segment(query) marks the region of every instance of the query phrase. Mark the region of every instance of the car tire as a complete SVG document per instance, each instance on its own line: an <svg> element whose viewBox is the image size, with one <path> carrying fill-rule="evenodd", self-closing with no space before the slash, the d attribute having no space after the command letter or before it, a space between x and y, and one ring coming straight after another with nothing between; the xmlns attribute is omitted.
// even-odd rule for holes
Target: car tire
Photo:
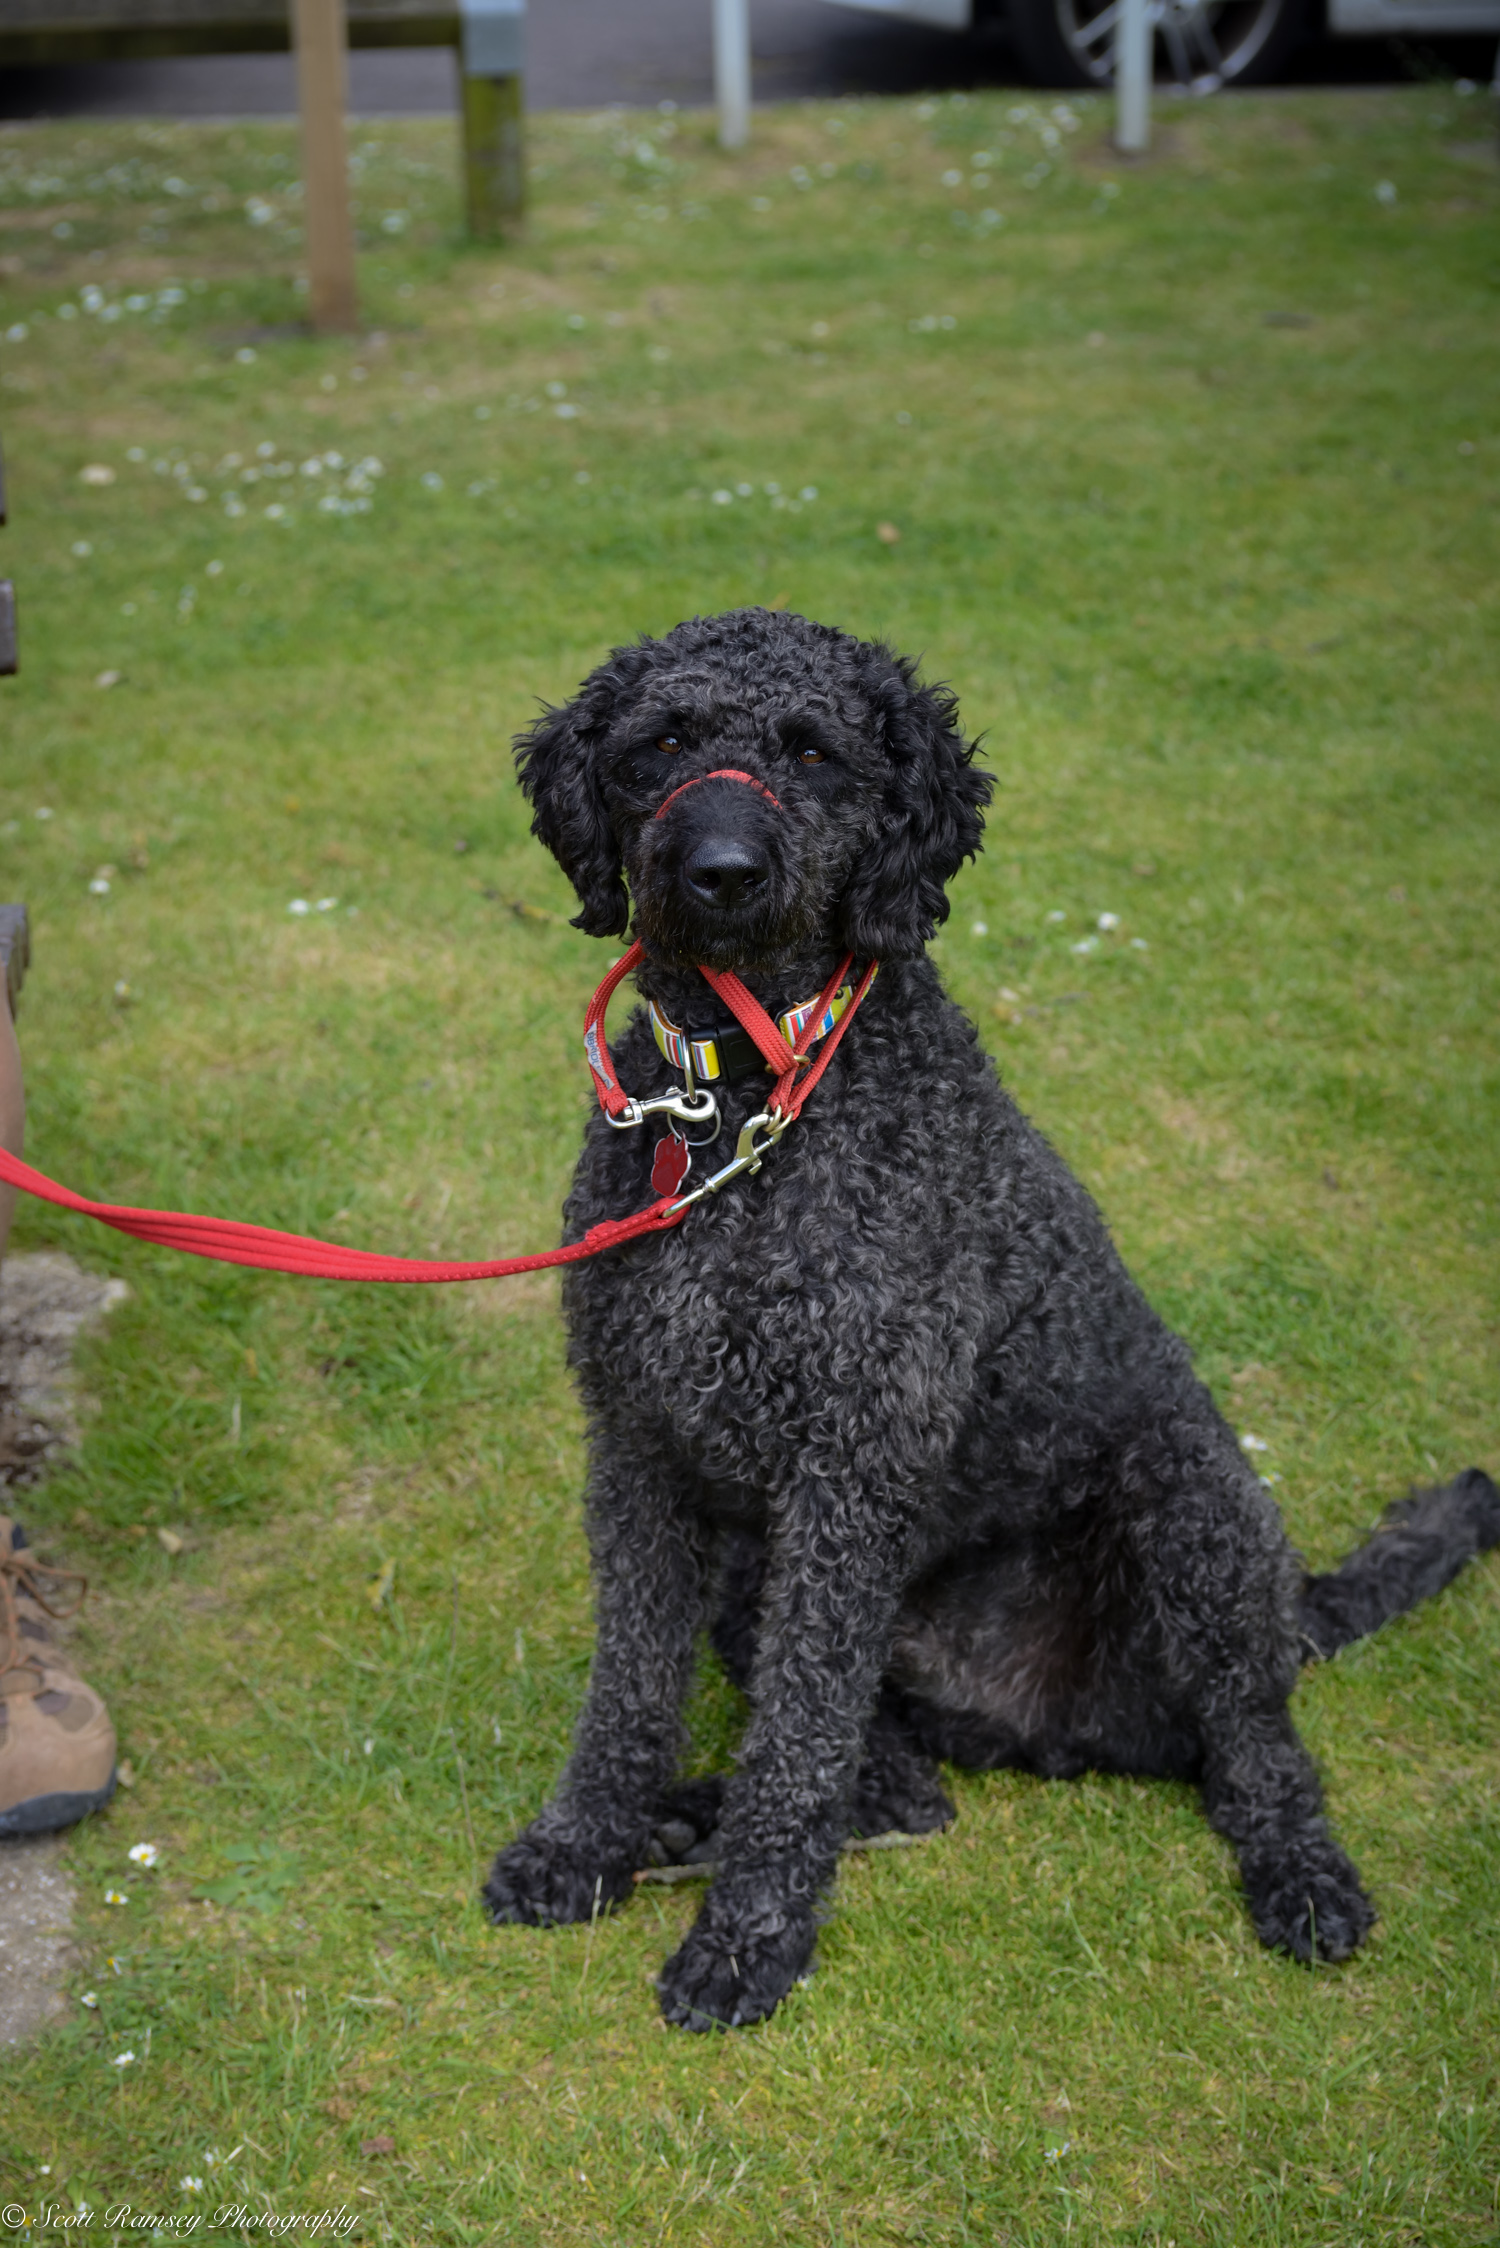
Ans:
<svg viewBox="0 0 1500 2248"><path fill-rule="evenodd" d="M1308 0L1169 0L1147 0L1153 21L1157 68L1178 82L1211 90L1216 84L1261 85L1274 79L1306 33ZM1117 0L1010 0L1008 27L1018 57L1031 83L1050 87L1102 90L1113 85L1113 46L1107 29L1091 39L1090 24L1113 21Z"/></svg>

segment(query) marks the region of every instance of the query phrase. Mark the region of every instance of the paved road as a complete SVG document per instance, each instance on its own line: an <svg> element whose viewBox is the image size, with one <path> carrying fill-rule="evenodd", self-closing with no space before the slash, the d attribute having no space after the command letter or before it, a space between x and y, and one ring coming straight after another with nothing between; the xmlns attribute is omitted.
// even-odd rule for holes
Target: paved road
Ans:
<svg viewBox="0 0 1500 2248"><path fill-rule="evenodd" d="M705 105L711 98L710 0L530 0L527 100L535 107L595 107L612 103ZM1008 47L993 38L947 34L814 0L752 0L756 98L764 100L856 90L891 91L1012 79ZM280 114L295 111L291 63L285 57L243 56L12 73L0 93L0 115L83 113ZM447 112L455 103L453 60L448 50L360 53L351 57L351 107L362 115Z"/></svg>
<svg viewBox="0 0 1500 2248"><path fill-rule="evenodd" d="M751 0L757 100L1018 84L1008 42L996 31L948 34L815 0ZM594 107L612 103L705 105L711 98L710 0L530 0L528 99L534 107ZM239 55L7 72L0 86L0 118L79 115L294 115L295 89L289 57ZM351 57L351 106L357 115L444 113L455 108L455 64L447 50L394 50ZM1412 68L1392 42L1320 42L1303 51L1293 74L1302 83L1371 83L1411 77ZM1414 42L1441 68L1488 78L1494 41Z"/></svg>

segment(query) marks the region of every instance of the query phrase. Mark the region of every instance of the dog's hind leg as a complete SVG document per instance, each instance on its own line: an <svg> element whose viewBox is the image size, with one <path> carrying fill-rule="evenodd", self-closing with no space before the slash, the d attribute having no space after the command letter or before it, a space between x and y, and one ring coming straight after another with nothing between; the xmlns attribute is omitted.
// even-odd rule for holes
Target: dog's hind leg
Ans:
<svg viewBox="0 0 1500 2248"><path fill-rule="evenodd" d="M902 1695L888 1685L882 1688L866 1735L863 1760L856 1779L849 1831L864 1838L895 1831L913 1834L928 1833L949 1825L956 1812L942 1786L936 1760L924 1750L905 1714Z"/></svg>
<svg viewBox="0 0 1500 2248"><path fill-rule="evenodd" d="M681 1710L691 1675L694 1641L706 1601L707 1555L688 1479L667 1462L644 1460L638 1432L636 1446L597 1437L589 1498L589 1530L595 1574L598 1636L587 1695L559 1792L529 1827L496 1858L482 1895L493 1920L539 1924L584 1920L631 1895L635 1871L648 1862L651 1831L682 1746Z"/></svg>
<svg viewBox="0 0 1500 2248"><path fill-rule="evenodd" d="M1263 1940L1302 1959L1344 1959L1358 1946L1376 1918L1356 1872L1326 1827L1316 1773L1284 1705L1251 1717L1222 1710L1204 1724L1204 1798L1210 1820L1237 1849L1252 1915ZM1471 1470L1447 1487L1420 1492L1390 1508L1375 1536L1335 1571L1304 1582L1297 1611L1304 1655L1326 1656L1447 1585L1469 1559L1500 1542L1500 1495L1483 1471Z"/></svg>
<svg viewBox="0 0 1500 2248"><path fill-rule="evenodd" d="M1285 1707L1252 1711L1220 1709L1205 1727L1204 1804L1211 1824L1230 1841L1237 1854L1252 1919L1263 1941L1304 1961L1346 1959L1359 1945L1376 1919L1356 1870L1331 1833L1323 1814L1321 1789L1313 1763Z"/></svg>
<svg viewBox="0 0 1500 2248"><path fill-rule="evenodd" d="M767 1567L767 1553L762 1539L736 1529L726 1537L718 1576L718 1605L711 1633L712 1644L730 1681L743 1692L749 1692L753 1672Z"/></svg>
<svg viewBox="0 0 1500 2248"><path fill-rule="evenodd" d="M1160 1633L1158 1678L1194 1725L1201 1747L1200 1781L1207 1818L1235 1848L1253 1921L1263 1941L1304 1961L1345 1959L1356 1949L1376 1918L1356 1870L1329 1830L1316 1768L1295 1727L1288 1704L1298 1671L1297 1565L1273 1502L1247 1469L1230 1432L1211 1428L1201 1448L1187 1456L1188 1473L1147 1529L1153 1564L1144 1581Z"/></svg>
<svg viewBox="0 0 1500 2248"><path fill-rule="evenodd" d="M849 1834L865 1838L896 1832L921 1835L946 1827L955 1816L954 1805L943 1788L936 1759L924 1750L905 1716L900 1695L889 1687L883 1689L870 1722L848 1821ZM721 1827L728 1775L713 1774L675 1783L666 1792L654 1832L656 1840L678 1861L716 1857L722 1845Z"/></svg>
<svg viewBox="0 0 1500 2248"><path fill-rule="evenodd" d="M1263 1940L1302 1959L1342 1960L1355 1950L1376 1918L1356 1872L1326 1827L1316 1773L1285 1706L1249 1718L1221 1715L1205 1724L1204 1798L1211 1822L1235 1844L1253 1917ZM1469 1559L1500 1542L1500 1494L1483 1471L1470 1470L1446 1487L1416 1493L1389 1509L1374 1537L1332 1573L1304 1581L1296 1613L1304 1657L1325 1657L1447 1585Z"/></svg>

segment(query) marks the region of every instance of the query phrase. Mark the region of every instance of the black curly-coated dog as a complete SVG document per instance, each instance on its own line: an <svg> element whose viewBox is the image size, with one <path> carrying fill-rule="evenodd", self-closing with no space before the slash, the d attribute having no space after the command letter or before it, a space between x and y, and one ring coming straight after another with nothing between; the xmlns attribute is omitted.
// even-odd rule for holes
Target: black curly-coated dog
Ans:
<svg viewBox="0 0 1500 2248"><path fill-rule="evenodd" d="M496 1921L573 1922L619 1903L660 1847L718 1861L701 1913L658 1985L667 2018L698 2029L765 2017L811 1963L817 1922L845 1838L948 1821L936 1759L1069 1777L1089 1769L1193 1780L1237 1856L1259 1934L1301 1958L1344 1959L1372 1925L1372 1905L1323 1817L1319 1780L1287 1709L1297 1671L1437 1590L1500 1534L1500 1492L1478 1469L1394 1507L1370 1542L1327 1577L1305 1577L1272 1502L1189 1360L1125 1271L1096 1205L1014 1103L925 955L952 875L978 848L990 784L959 733L955 701L886 649L793 616L750 610L684 624L660 640L620 650L518 745L536 831L578 890L583 931L644 941L637 984L668 1025L717 1043L722 1131L687 1183L724 1163L771 1084L696 966L736 970L773 1015L820 992L846 952L881 971L800 1119L763 1164L695 1208L679 1227L570 1269L565 1290L572 1358L591 1425L590 1517L599 1642L574 1748L557 1796L495 1862L484 1896ZM729 1780L674 1785L697 1632L716 1614L715 1641L753 1710ZM661 1123L619 1132L594 1119L567 1207L568 1236L646 1205ZM632 1095L658 1096L678 1081L640 1010L616 1048L620 1079Z"/></svg>

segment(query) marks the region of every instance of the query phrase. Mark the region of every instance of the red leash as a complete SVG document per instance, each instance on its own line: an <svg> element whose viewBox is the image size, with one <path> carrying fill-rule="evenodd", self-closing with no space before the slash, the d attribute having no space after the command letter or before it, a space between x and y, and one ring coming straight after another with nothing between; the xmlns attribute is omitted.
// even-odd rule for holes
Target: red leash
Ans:
<svg viewBox="0 0 1500 2248"><path fill-rule="evenodd" d="M736 1158L690 1194L666 1196L633 1216L598 1223L578 1242L543 1253L478 1262L454 1262L386 1256L238 1221L100 1203L81 1197L0 1148L0 1181L146 1241L222 1262L332 1280L402 1283L432 1283L494 1279L585 1260L641 1236L677 1226L693 1203L740 1173L756 1171L767 1147L796 1119L874 978L877 964L871 963L815 1062L802 1074L809 1056L788 1041L736 976L700 970L779 1075L767 1110L742 1129ZM596 991L585 1018L585 1048L601 1105L612 1118L620 1118L632 1104L619 1084L605 1038L604 1018L610 997L643 956L637 943L615 964ZM852 955L835 972L803 1036L810 1041L820 1015L846 978Z"/></svg>
<svg viewBox="0 0 1500 2248"><path fill-rule="evenodd" d="M641 1235L677 1224L687 1207L662 1201L628 1219L606 1221L592 1228L580 1242L540 1254L472 1263L402 1258L342 1247L316 1239L238 1221L98 1203L77 1195L0 1148L0 1180L56 1205L91 1217L137 1238L217 1261L331 1280L425 1283L494 1279L586 1259Z"/></svg>

